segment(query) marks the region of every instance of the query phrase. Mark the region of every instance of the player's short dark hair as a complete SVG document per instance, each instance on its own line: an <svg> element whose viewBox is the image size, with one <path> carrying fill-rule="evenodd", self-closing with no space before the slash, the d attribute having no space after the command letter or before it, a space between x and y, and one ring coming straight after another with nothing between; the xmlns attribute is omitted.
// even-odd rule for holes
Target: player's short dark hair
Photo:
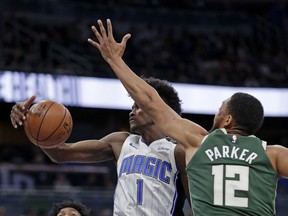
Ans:
<svg viewBox="0 0 288 216"><path fill-rule="evenodd" d="M166 80L161 80L157 78L151 77L142 77L143 81L144 80L155 89L163 100L176 112L180 115L182 114L182 106L181 108L182 101L181 101L175 88Z"/></svg>
<svg viewBox="0 0 288 216"><path fill-rule="evenodd" d="M73 208L77 210L80 214L82 216L89 216L91 210L84 205L78 201L72 200L65 200L65 201L58 203L54 203L51 210L50 211L48 215L49 216L57 216L61 209L66 208Z"/></svg>
<svg viewBox="0 0 288 216"><path fill-rule="evenodd" d="M263 107L261 103L258 99L251 95L246 93L238 92L234 94L233 94L230 99L227 105L230 113L233 117L235 120L237 127L242 130L247 132L250 135L255 133L259 130L263 123L264 117L264 111Z"/></svg>

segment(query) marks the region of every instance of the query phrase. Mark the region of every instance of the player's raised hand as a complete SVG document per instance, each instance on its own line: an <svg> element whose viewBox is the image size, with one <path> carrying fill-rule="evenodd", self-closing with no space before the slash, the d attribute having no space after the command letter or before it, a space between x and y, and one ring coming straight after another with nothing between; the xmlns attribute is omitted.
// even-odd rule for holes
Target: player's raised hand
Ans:
<svg viewBox="0 0 288 216"><path fill-rule="evenodd" d="M14 128L18 128L18 124L21 127L26 119L26 115L31 105L34 101L36 98L36 96L34 95L27 100L22 102L18 102L12 107L10 116L11 122Z"/></svg>
<svg viewBox="0 0 288 216"><path fill-rule="evenodd" d="M88 38L88 42L99 50L102 56L107 63L108 63L113 59L120 58L123 56L126 46L128 40L131 36L131 34L126 34L122 39L121 43L117 43L114 38L113 33L112 24L110 20L111 19L107 19L107 32L101 20L97 20L97 21L99 28L99 32L95 26L92 26L91 28L95 35L98 41L98 42L93 40L90 38Z"/></svg>

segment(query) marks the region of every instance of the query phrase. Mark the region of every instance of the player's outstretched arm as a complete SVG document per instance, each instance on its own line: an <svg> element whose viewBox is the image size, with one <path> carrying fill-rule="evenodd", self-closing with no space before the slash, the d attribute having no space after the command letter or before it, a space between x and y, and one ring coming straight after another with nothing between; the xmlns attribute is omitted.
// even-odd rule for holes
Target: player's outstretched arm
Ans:
<svg viewBox="0 0 288 216"><path fill-rule="evenodd" d="M68 163L72 162L83 163L93 163L105 161L109 160L113 160L117 161L123 144L125 140L130 134L127 132L115 132L106 136L99 140L86 140L80 141L73 143L62 143L54 148L41 148L44 153L55 163Z"/></svg>
<svg viewBox="0 0 288 216"><path fill-rule="evenodd" d="M117 160L123 143L129 134L128 132L116 132L106 136L99 140L86 140L73 143L62 143L50 149L46 148L41 148L44 153L53 161L57 163L77 162L82 163L90 163L104 161L113 159ZM36 98L36 96L31 96L28 100L21 102L16 103L12 108L10 116L12 125L16 128L19 126L23 126L26 119L26 115L30 107Z"/></svg>
<svg viewBox="0 0 288 216"><path fill-rule="evenodd" d="M89 38L88 42L99 50L105 61L109 64L128 92L140 108L146 112L162 130L165 134L177 141L186 147L190 146L195 147L199 146L203 137L207 134L206 130L193 122L183 119L161 99L156 90L135 74L126 64L123 60L122 57L125 50L127 41L131 36L130 34L126 34L123 38L121 43L118 43L114 40L112 26L110 19L107 19L107 32L101 20L97 21L99 29L99 32L95 26L91 27L98 41L97 42Z"/></svg>

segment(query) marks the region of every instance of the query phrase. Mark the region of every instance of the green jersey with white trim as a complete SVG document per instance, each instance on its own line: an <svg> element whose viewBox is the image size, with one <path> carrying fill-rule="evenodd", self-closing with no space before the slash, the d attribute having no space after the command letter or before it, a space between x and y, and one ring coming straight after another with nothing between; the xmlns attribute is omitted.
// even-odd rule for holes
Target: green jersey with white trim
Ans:
<svg viewBox="0 0 288 216"><path fill-rule="evenodd" d="M266 153L266 143L254 136L242 136L234 134L227 134L226 129L217 129L204 138L202 145L190 161L186 168L189 181L189 188L192 202L193 216L203 215L207 216L211 215L215 216L252 215L267 216L275 215L275 203L278 175Z"/></svg>

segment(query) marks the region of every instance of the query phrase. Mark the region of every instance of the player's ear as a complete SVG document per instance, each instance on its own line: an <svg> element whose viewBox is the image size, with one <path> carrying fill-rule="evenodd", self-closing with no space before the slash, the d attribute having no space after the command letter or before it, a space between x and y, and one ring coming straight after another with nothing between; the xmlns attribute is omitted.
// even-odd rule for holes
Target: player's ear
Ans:
<svg viewBox="0 0 288 216"><path fill-rule="evenodd" d="M232 115L226 115L224 119L224 128L228 128L231 127L232 121L233 123L233 119Z"/></svg>

